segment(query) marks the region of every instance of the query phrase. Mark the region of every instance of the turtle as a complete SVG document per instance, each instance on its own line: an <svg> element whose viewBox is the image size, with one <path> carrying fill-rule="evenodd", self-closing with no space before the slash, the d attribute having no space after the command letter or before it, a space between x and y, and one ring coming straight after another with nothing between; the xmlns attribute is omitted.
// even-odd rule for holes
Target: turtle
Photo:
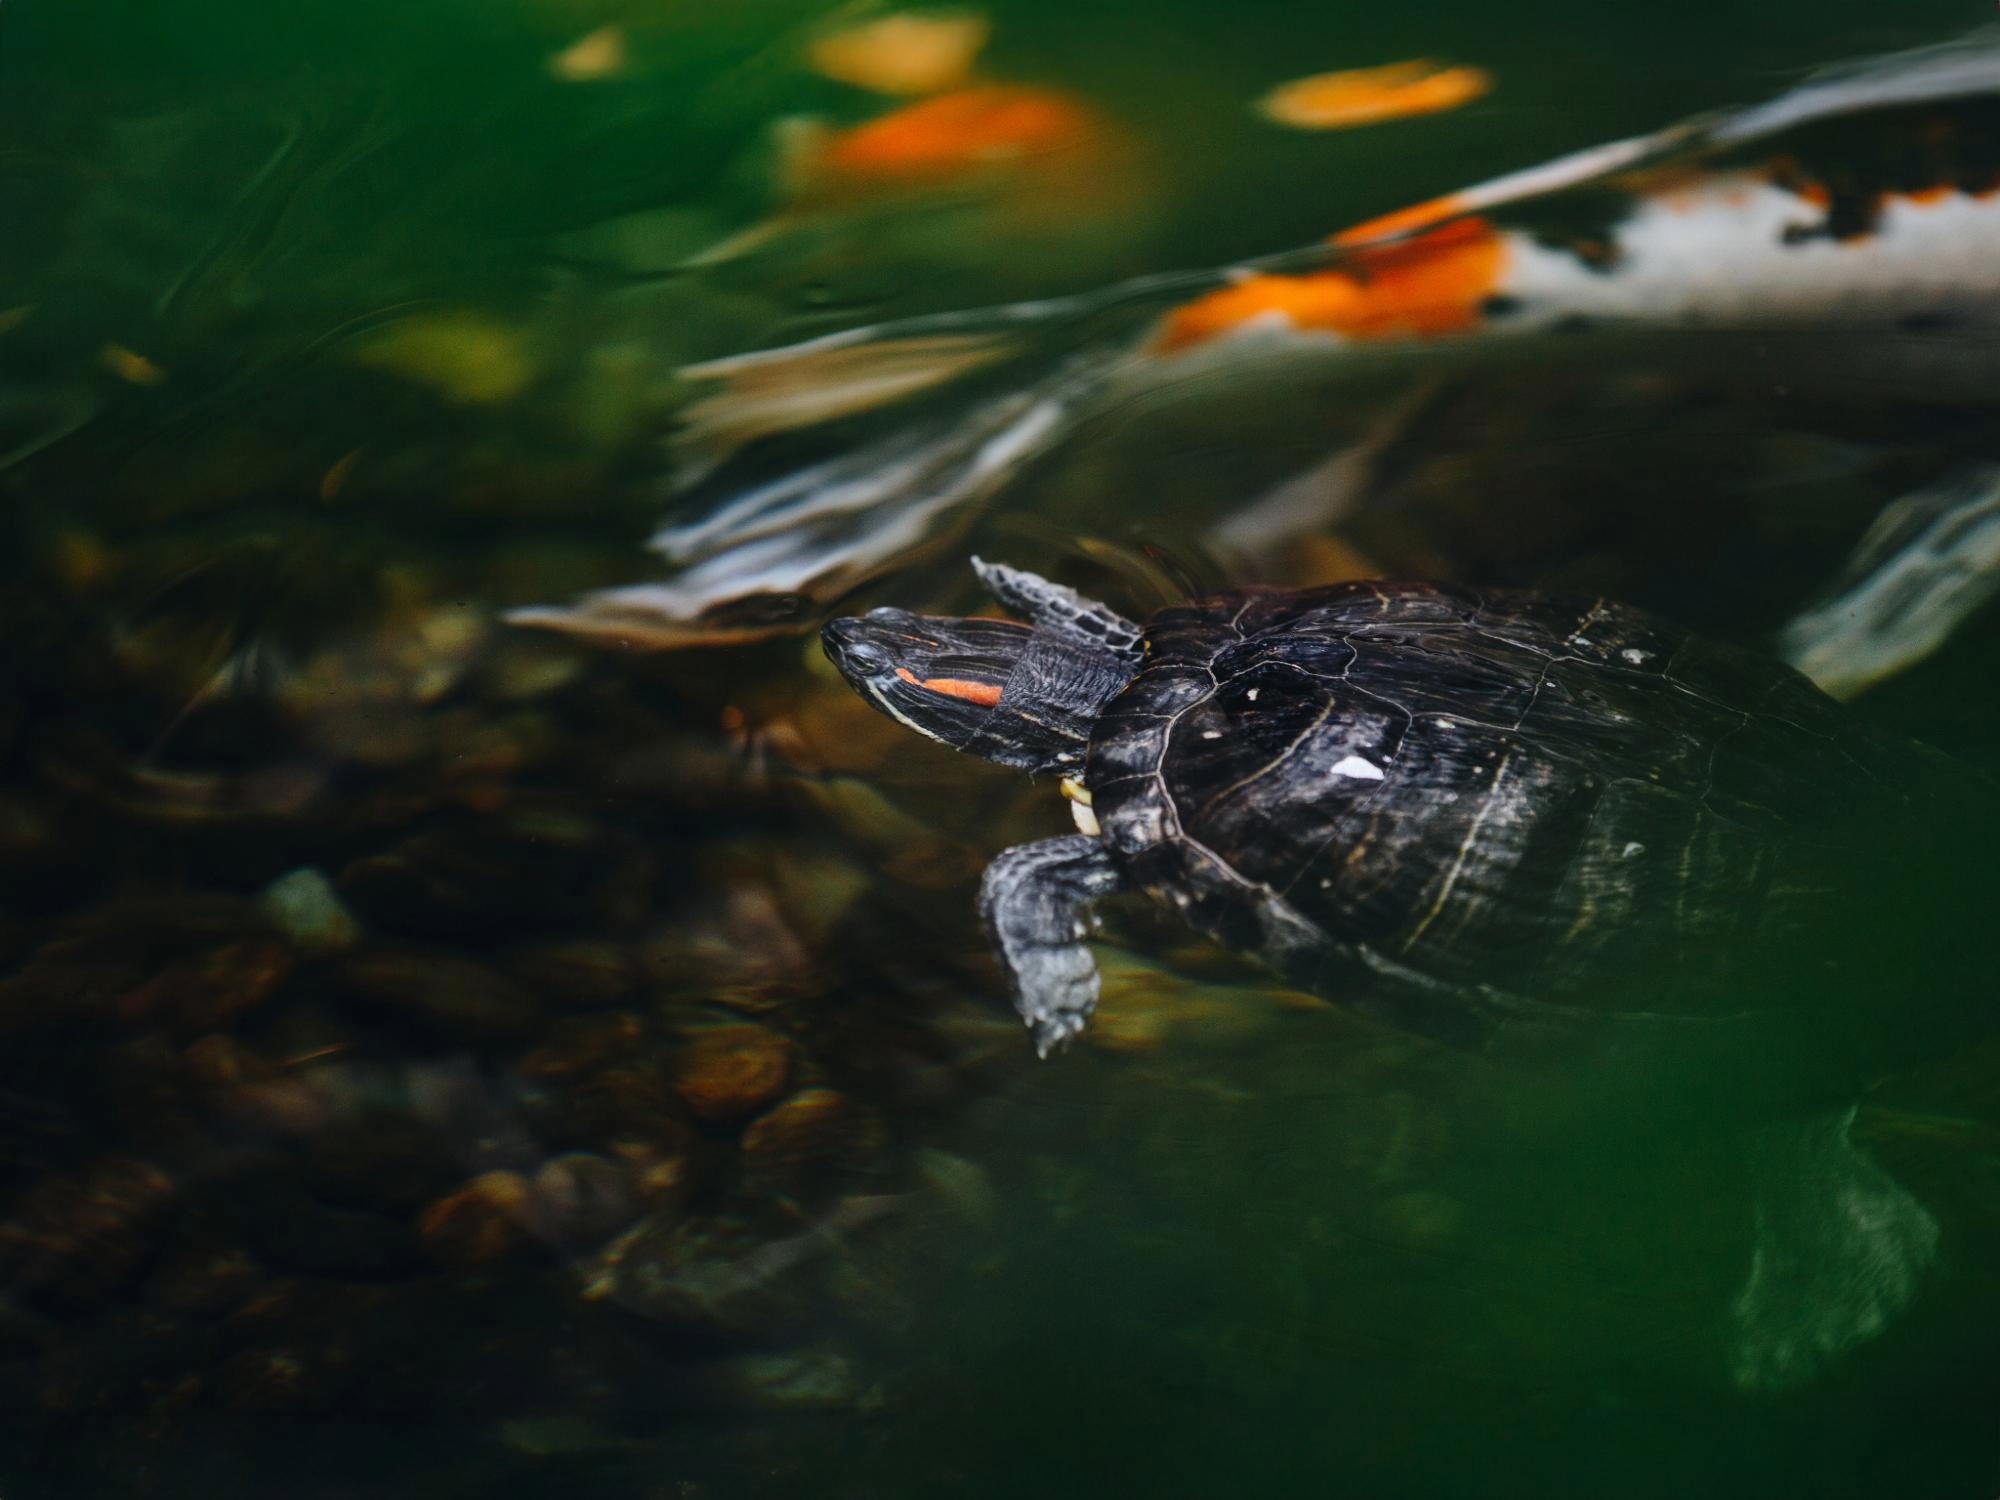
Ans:
<svg viewBox="0 0 2000 1500"><path fill-rule="evenodd" d="M1121 892L1145 892L1211 939L1262 961L1291 983L1450 1045L1504 1055L1562 1046L1669 1056L1744 1115L1778 1122L1758 1149L1775 1206L1758 1205L1764 1286L1745 1285L1743 1383L1780 1384L1872 1330L1908 1295L1938 1236L1929 1213L1846 1141L1854 1100L1871 1075L1948 1036L1991 961L1976 868L2000 805L1982 774L1833 700L1788 665L1610 600L1400 580L1230 592L1166 606L1141 623L1032 572L972 558L978 578L1011 618L926 616L888 606L826 624L823 647L847 682L882 711L932 740L1058 782L1076 831L1003 850L984 872L978 905L1020 1014L1045 1058L1084 1030L1100 992L1089 941L1096 905ZM1783 1186L1792 1179L1835 1184L1874 1221L1841 1229ZM1829 1267L1802 1292L1776 1287L1770 1267L1818 1259Z"/></svg>

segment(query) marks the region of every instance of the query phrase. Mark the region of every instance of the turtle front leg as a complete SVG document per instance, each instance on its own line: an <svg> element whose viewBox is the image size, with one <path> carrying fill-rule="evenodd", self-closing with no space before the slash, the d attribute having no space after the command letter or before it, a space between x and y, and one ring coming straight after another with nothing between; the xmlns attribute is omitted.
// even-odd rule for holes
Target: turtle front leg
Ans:
<svg viewBox="0 0 2000 1500"><path fill-rule="evenodd" d="M1120 888L1123 880L1101 839L1081 833L1016 846L1001 853L985 871L979 908L1010 982L1017 1009L1031 1030L1038 1055L1043 1057L1081 1031L1099 1000L1099 971L1085 943L1089 906Z"/></svg>

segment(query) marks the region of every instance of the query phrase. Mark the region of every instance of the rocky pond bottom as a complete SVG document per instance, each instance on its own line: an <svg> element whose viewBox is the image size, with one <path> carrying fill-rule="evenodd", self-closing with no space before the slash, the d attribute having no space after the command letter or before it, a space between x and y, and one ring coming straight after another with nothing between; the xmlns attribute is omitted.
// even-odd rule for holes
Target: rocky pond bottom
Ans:
<svg viewBox="0 0 2000 1500"><path fill-rule="evenodd" d="M1961 0L1580 7L1535 24L1497 7L1108 6L1023 0L952 9L993 37L974 80L1078 99L1144 152L1059 225L1028 196L801 200L790 145L847 138L908 108L806 67L824 23L877 12L814 0L149 6L9 0L0 5L0 350L0 1495L6 1500L895 1500L942 1495L1382 1500L1989 1499L2000 1493L2000 1052L1991 1043L1885 1082L1863 1101L1854 1136L1938 1221L1937 1259L1907 1313L1797 1390L1746 1395L1729 1378L1730 1318L1756 1234L1744 1155L1685 1104L1608 1114L1587 1079L1514 1077L1283 989L1140 908L1109 914L1103 1010L1078 1046L1038 1063L973 919L975 882L996 850L1071 829L1057 792L917 740L854 697L806 635L822 602L755 599L705 649L649 654L510 628L505 612L662 577L648 534L718 520L697 496L670 507L667 438L705 391L686 366L878 319L1045 296L1294 244L1469 183L1774 88L1819 62L1943 37L1971 23ZM1864 415L1781 387L1742 394L1585 364L1564 380L1431 390L1384 468L1395 499L1256 575L1328 583L1392 559L1415 575L1579 577L1737 639L1757 639L1821 586L1886 499L1930 484L1938 454L1991 456L1986 406ZM1223 512L1377 429L1377 416L1253 389L1156 434L1101 422L1034 495L1000 504L838 605L974 610L969 551L1158 599L1229 571L1208 550ZM1367 131L1285 135L1251 105L1286 78L1422 58L1492 74L1490 101ZM1857 710L1990 768L2000 739L1992 611Z"/></svg>
<svg viewBox="0 0 2000 1500"><path fill-rule="evenodd" d="M1993 1055L1957 1057L1872 1096L1856 1132L1944 1223L1943 1265L1911 1315L1806 1391L1751 1399L1729 1386L1722 1350L1750 1233L1743 1164L1672 1112L1626 1131L1602 1127L1587 1089L1535 1087L1293 994L1134 916L1112 931L1104 1011L1086 1046L1038 1064L988 970L968 902L984 848L1064 817L1047 791L909 751L795 645L668 668L550 646L415 583L378 616L236 688L170 607L119 628L76 629L80 590L10 594L7 768L1 802L0 1146L5 1154L0 1371L12 1416L0 1463L8 1495L889 1495L1421 1493L1974 1495L1991 1482L2000 1145Z"/></svg>

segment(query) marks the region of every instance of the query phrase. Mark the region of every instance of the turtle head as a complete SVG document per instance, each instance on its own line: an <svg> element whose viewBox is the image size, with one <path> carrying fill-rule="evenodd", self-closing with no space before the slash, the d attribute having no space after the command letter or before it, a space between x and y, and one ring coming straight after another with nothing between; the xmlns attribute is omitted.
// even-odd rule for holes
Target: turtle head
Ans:
<svg viewBox="0 0 2000 1500"><path fill-rule="evenodd" d="M1103 708L1130 680L1135 668L1112 649L1060 629L999 618L922 616L896 608L877 608L863 616L835 619L821 633L826 653L852 687L897 721L953 748L1034 773L1080 768L1093 724Z"/></svg>

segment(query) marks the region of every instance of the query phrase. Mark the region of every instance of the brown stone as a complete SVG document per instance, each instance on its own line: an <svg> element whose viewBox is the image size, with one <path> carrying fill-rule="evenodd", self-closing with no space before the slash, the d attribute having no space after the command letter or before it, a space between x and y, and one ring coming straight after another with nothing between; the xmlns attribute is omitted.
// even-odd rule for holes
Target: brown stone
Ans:
<svg viewBox="0 0 2000 1500"><path fill-rule="evenodd" d="M815 1087L799 1091L751 1123L742 1140L744 1187L754 1193L810 1195L817 1190L837 1188L855 1174L877 1167L888 1137L876 1112L829 1088Z"/></svg>
<svg viewBox="0 0 2000 1500"><path fill-rule="evenodd" d="M192 1043L181 1056L187 1079L199 1089L206 1105L218 1115L254 1129L284 1135L308 1135L326 1125L331 1112L328 1099L307 1078L282 1069L232 1036L212 1035Z"/></svg>
<svg viewBox="0 0 2000 1500"><path fill-rule="evenodd" d="M230 1357L216 1370L214 1382L225 1409L256 1413L284 1411L302 1404L310 1395L313 1368L303 1353L275 1348L254 1348Z"/></svg>
<svg viewBox="0 0 2000 1500"><path fill-rule="evenodd" d="M653 1057L639 1055L552 1085L543 1090L547 1104L539 1112L548 1139L587 1142L595 1146L616 1149L629 1143L671 1155L685 1154L693 1143L694 1133L667 1069Z"/></svg>
<svg viewBox="0 0 2000 1500"><path fill-rule="evenodd" d="M623 1165L591 1153L569 1153L546 1162L536 1173L532 1183L533 1219L537 1232L548 1242L572 1249L596 1245L628 1226L636 1212L635 1194Z"/></svg>
<svg viewBox="0 0 2000 1500"><path fill-rule="evenodd" d="M532 1028L540 1011L535 999L514 982L483 966L447 953L426 950L384 948L360 955L343 964L342 973L356 989L389 1008L410 1013L451 1032L483 1038L515 1036Z"/></svg>
<svg viewBox="0 0 2000 1500"><path fill-rule="evenodd" d="M515 951L510 960L510 971L555 1006L579 1009L622 1004L637 993L639 976L636 963L627 949L605 942L575 941L539 945Z"/></svg>
<svg viewBox="0 0 2000 1500"><path fill-rule="evenodd" d="M550 1081L572 1080L598 1071L635 1054L646 1036L643 1019L629 1012L612 1012L603 1014L559 1019L546 1029L543 1041L524 1056L518 1066L522 1076Z"/></svg>
<svg viewBox="0 0 2000 1500"><path fill-rule="evenodd" d="M418 1218L417 1234L426 1251L443 1264L460 1268L496 1263L525 1252L533 1243L529 1226L533 1215L532 1186L522 1174L509 1171L494 1171L472 1178L457 1191L430 1204Z"/></svg>
<svg viewBox="0 0 2000 1500"><path fill-rule="evenodd" d="M810 1324L831 1238L811 1231L773 1240L735 1216L682 1217L653 1215L639 1221L581 1264L583 1298L589 1301L607 1301L664 1325L701 1330L705 1336L765 1342L784 1338Z"/></svg>
<svg viewBox="0 0 2000 1500"><path fill-rule="evenodd" d="M175 1198L175 1183L157 1167L132 1157L105 1155L72 1176L47 1176L21 1197L11 1218L0 1226L0 1275L14 1297L94 1306L125 1285L146 1259L153 1223Z"/></svg>
<svg viewBox="0 0 2000 1500"><path fill-rule="evenodd" d="M674 1088L690 1110L701 1119L715 1121L738 1119L757 1110L782 1093L791 1070L791 1047L784 1037L766 1027L747 1023L716 1026L692 1035L674 1064Z"/></svg>
<svg viewBox="0 0 2000 1500"><path fill-rule="evenodd" d="M223 945L193 958L171 965L119 1000L120 1018L130 1023L163 1021L191 1034L224 1030L272 997L293 971L293 955L289 945L277 939L253 938Z"/></svg>
<svg viewBox="0 0 2000 1500"><path fill-rule="evenodd" d="M145 1299L152 1307L209 1318L221 1315L243 1302L256 1287L261 1273L256 1263L241 1250L185 1251L150 1276Z"/></svg>
<svg viewBox="0 0 2000 1500"><path fill-rule="evenodd" d="M634 1191L652 1213L658 1214L683 1207L692 1195L694 1175L691 1153L685 1149L672 1150L641 1142L622 1141L612 1143L611 1153L624 1167Z"/></svg>

